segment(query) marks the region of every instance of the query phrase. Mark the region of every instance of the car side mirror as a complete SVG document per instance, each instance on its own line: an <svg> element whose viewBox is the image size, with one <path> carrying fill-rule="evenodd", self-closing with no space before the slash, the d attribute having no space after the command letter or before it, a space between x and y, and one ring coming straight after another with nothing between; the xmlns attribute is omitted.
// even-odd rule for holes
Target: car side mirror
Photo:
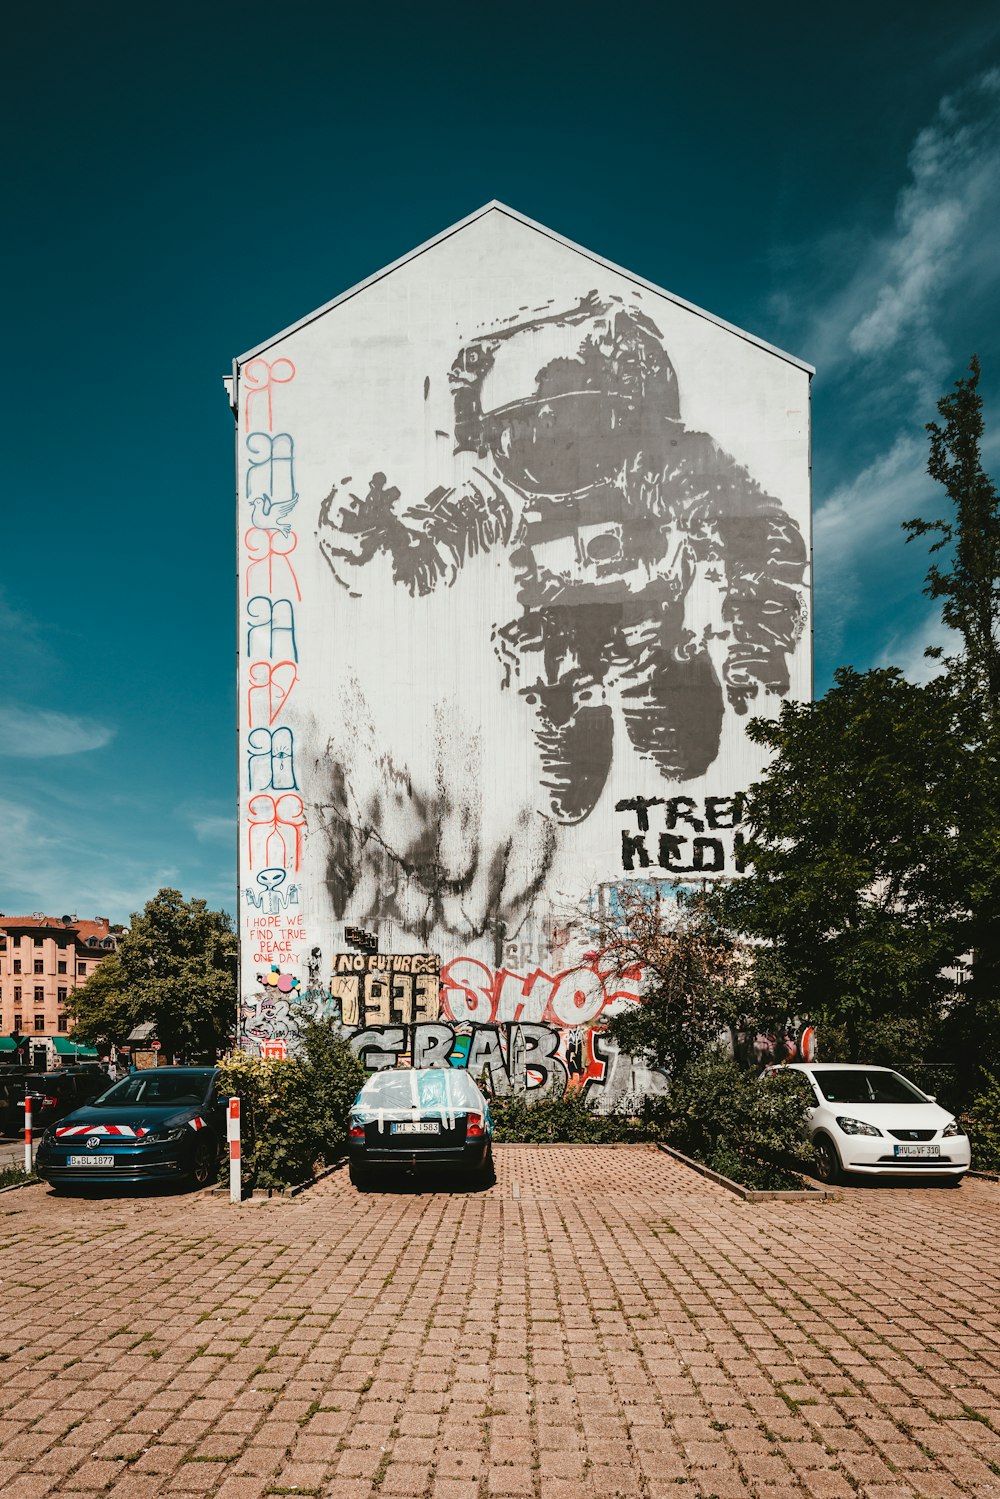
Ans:
<svg viewBox="0 0 1000 1499"><path fill-rule="evenodd" d="M936 1095L925 1095L925 1096L929 1102L936 1103L937 1099L936 1100Z"/></svg>

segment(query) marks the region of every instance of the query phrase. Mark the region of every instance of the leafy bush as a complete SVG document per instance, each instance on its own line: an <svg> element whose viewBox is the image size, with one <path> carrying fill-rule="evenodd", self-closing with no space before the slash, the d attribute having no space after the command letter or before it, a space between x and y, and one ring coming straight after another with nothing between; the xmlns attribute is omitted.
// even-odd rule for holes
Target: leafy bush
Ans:
<svg viewBox="0 0 1000 1499"><path fill-rule="evenodd" d="M780 1163L810 1163L812 1152L800 1136L808 1099L803 1078L791 1071L756 1077L721 1052L710 1052L690 1064L672 1080L670 1093L658 1108L666 1141L683 1153L747 1186L799 1186L799 1182Z"/></svg>
<svg viewBox="0 0 1000 1499"><path fill-rule="evenodd" d="M633 1118L620 1114L599 1114L578 1091L574 1090L556 1098L546 1098L530 1101L531 1095L520 1094L493 1100L491 1104L495 1140L502 1143L612 1143L642 1141L657 1138L657 1127L647 1112L642 1118Z"/></svg>
<svg viewBox="0 0 1000 1499"><path fill-rule="evenodd" d="M318 1165L331 1162L343 1153L346 1143L346 1123L349 1106L365 1078L365 1070L329 1022L308 1021L302 1028L303 1055L281 1060L256 1058L236 1052L220 1063L222 1092L242 1098L242 1154L246 1178L260 1188L280 1188L309 1180Z"/></svg>
<svg viewBox="0 0 1000 1499"><path fill-rule="evenodd" d="M972 1100L966 1113L961 1116L961 1122L970 1138L974 1169L1000 1172L1000 1080L993 1074L986 1074L984 1087Z"/></svg>

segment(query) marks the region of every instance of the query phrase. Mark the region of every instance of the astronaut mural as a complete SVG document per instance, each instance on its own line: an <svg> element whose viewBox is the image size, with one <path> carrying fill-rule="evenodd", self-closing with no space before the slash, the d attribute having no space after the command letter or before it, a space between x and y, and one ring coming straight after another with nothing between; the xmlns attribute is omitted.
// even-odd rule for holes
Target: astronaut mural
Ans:
<svg viewBox="0 0 1000 1499"><path fill-rule="evenodd" d="M797 523L709 434L688 429L681 418L677 378L658 328L645 314L592 291L570 309L496 328L463 346L450 369L456 451L474 454L485 466L473 484L436 488L413 504L379 471L335 513L336 485L321 506L320 546L340 581L384 551L391 559L393 582L415 596L452 583L468 557L503 546L516 579L521 614L491 630L504 688L514 687L536 713L535 735L552 815L560 822L578 822L591 814L608 778L614 751L611 696L620 700L625 731L636 751L668 781L689 781L707 773L719 751L725 699L741 715L762 692L783 697L790 691L788 660L803 630L806 547ZM698 566L720 592L720 620L692 618L686 607ZM526 381L517 341L542 330L550 358ZM713 636L726 642L721 674L707 646ZM511 489L524 498L516 529Z"/></svg>
<svg viewBox="0 0 1000 1499"><path fill-rule="evenodd" d="M435 1065L486 1065L495 1090L583 1088L610 1109L663 1086L642 1062L617 1055L601 1031L609 1012L639 1000L641 976L616 981L593 950L590 912L612 908L623 882L644 881L657 898L680 882L737 875L742 867L739 797L766 763L744 726L810 690L808 366L494 204L237 361L230 395L237 418L245 582L241 604L241 906L244 1033L251 1047L294 1037L297 1013L330 1014L351 1033L370 1066L433 1056ZM437 1013L409 1014L405 979L397 976L363 1016L335 973L355 926L370 932L387 959L434 953L441 966Z"/></svg>

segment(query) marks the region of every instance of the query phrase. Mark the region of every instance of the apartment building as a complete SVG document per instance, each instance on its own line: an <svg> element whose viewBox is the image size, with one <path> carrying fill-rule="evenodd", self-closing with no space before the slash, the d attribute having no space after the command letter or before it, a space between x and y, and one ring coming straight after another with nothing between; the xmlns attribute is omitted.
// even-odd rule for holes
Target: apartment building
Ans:
<svg viewBox="0 0 1000 1499"><path fill-rule="evenodd" d="M50 1063L70 1053L72 1022L66 1011L67 996L91 974L99 963L116 949L121 927L112 927L106 916L84 921L74 916L50 917L38 912L29 917L0 917L0 1035L5 1041L16 1030L30 1037L38 1050L45 1048Z"/></svg>

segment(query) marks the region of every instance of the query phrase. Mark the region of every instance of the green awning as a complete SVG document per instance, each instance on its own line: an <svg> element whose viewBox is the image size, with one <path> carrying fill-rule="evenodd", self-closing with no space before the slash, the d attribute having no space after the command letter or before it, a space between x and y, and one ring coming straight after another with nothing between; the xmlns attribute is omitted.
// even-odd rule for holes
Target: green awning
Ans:
<svg viewBox="0 0 1000 1499"><path fill-rule="evenodd" d="M98 1058L98 1053L96 1049L83 1043L74 1042L70 1037L56 1036L51 1039L57 1055L68 1057L76 1056L80 1058L89 1060Z"/></svg>
<svg viewBox="0 0 1000 1499"><path fill-rule="evenodd" d="M8 1036L2 1036L0 1039L0 1052L11 1052L16 1050L16 1044L13 1038Z"/></svg>

